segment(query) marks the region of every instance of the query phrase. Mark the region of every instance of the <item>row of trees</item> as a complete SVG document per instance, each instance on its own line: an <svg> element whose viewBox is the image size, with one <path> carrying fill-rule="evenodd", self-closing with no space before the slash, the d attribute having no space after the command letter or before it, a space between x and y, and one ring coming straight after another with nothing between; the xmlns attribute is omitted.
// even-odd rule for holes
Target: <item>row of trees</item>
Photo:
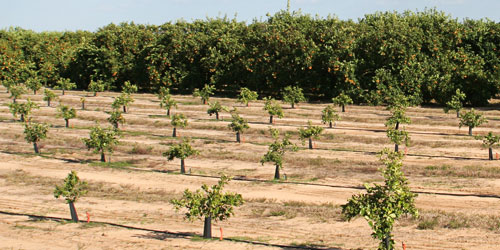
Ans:
<svg viewBox="0 0 500 250"><path fill-rule="evenodd" d="M301 87L309 99L329 99L343 93L351 97L355 103L367 103L376 104L385 102L380 93L397 89L411 97L414 104L427 103L434 100L443 105L450 101L457 88L461 89L467 96L462 102L476 106L485 104L499 92L500 66L500 24L486 20L457 20L433 9L420 12L392 12L368 14L357 22L330 17L322 18L282 11L263 19L247 23L225 18L171 22L160 25L140 25L132 23L110 24L93 32L47 32L37 33L19 28L0 31L0 81L7 86L21 82L33 86L34 92L41 85L52 86L63 83L68 79L80 89L123 89L127 80L137 85L141 91L156 91L161 87L168 87L178 93L190 93L206 84L214 85L213 91L222 95L235 95L240 88L245 87L265 96L280 98L280 92L288 86Z"/></svg>

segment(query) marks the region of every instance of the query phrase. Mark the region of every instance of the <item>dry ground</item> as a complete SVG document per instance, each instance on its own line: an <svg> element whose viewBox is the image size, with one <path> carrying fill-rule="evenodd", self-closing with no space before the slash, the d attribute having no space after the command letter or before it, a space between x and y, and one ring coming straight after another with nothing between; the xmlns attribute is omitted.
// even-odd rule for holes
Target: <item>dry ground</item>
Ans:
<svg viewBox="0 0 500 250"><path fill-rule="evenodd" d="M201 155L185 160L191 175L179 175L179 160L168 161L160 154L182 138L172 138L170 120L154 95L138 94L125 117L121 142L108 164L98 163L99 156L87 151L80 139L88 136L89 128L97 122L108 127L106 120L115 93L107 92L95 97L87 97L87 110L77 110L77 118L70 120L71 128L64 128L64 119L56 117L56 101L48 108L40 95L25 95L20 102L29 97L42 107L33 112L33 120L52 124L48 137L42 143L42 155L33 155L32 146L24 141L22 125L13 118L8 109L9 95L0 87L0 249L267 249L299 246L337 249L375 249L377 245L365 220L361 218L347 223L340 217L340 207L350 196L363 191L352 187L360 187L363 183L381 181L376 153L385 147L393 147L386 138L384 123L389 113L383 107L349 106L334 129L325 129L314 150L309 150L298 141L297 129L311 121L319 126L322 108L327 104L303 104L295 109L285 109L285 118L276 120L274 127L291 132L295 141L303 148L299 151L287 154L283 170L288 180L281 182L248 181L239 179L271 180L275 169L271 164L260 165L259 161L271 139L268 132L268 117L261 102L253 102L250 107L244 107L233 99L215 98L230 107L237 106L243 117L249 120L251 128L243 134L244 143L235 143L235 135L227 127L230 116L224 112L220 122L206 114L207 107L191 96L175 96L180 106L172 111L183 113L189 118L189 127L180 130L181 137L191 137L195 147L201 151ZM439 107L409 108L408 113L413 122L407 126L413 140L403 166L413 191L420 192L416 202L421 214L419 219L403 218L397 223L394 233L398 248L403 241L409 249L496 249L500 243L500 161L487 161L487 150L481 147L481 142L467 135L467 128L458 129L458 121L453 114L444 114ZM197 236L186 236L162 233L163 231L201 235L202 221L189 222L182 219L182 213L176 213L169 203L170 198L179 197L184 189L198 189L202 183L214 184L222 172L238 178L228 185L228 190L240 192L246 201L228 221L214 224L213 235L219 238L221 226L225 238L233 241L204 240ZM81 219L86 219L86 212L90 213L90 220L137 227L130 229L99 223L70 223L7 213L69 218L69 210L64 202L53 198L54 185L60 183L70 170L76 170L81 178L90 183L90 193L76 204ZM473 130L476 136L491 131L500 134L500 112L497 104L482 110L490 122ZM80 97L86 93L68 90L60 99L61 103L80 108Z"/></svg>

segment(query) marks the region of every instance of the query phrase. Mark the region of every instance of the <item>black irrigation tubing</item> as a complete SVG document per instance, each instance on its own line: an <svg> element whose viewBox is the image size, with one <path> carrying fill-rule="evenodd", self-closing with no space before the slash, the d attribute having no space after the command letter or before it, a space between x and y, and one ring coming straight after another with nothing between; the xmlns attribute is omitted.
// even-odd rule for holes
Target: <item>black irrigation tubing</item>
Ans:
<svg viewBox="0 0 500 250"><path fill-rule="evenodd" d="M109 222L92 221L92 223L111 226L128 229L144 231L153 233L166 235L170 235L176 238L184 238L200 236L194 233L178 232L172 232L165 230L158 230L138 227ZM223 238L224 241L228 241L242 243L272 247L276 247L284 249L300 249L323 250L341 250L341 248L316 247L308 246L295 246L269 243L238 239L230 238ZM57 217L36 215L24 213L19 213L4 211L0 210L0 214L15 216L26 216L30 218L34 218L40 220L50 220L59 222L64 221L71 222L72 220L68 218ZM218 239L217 237L213 237L210 239ZM148 237L154 239L159 237ZM77 223L87 223L81 221ZM163 237L159 239L164 239Z"/></svg>

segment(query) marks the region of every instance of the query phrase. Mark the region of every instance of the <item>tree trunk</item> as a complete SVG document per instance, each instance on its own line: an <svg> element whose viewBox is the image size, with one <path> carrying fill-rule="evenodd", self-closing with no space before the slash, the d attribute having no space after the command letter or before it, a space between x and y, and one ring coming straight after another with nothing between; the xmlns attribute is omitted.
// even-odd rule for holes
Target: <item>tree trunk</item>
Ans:
<svg viewBox="0 0 500 250"><path fill-rule="evenodd" d="M71 218L74 222L78 222L79 221L77 213L73 202L68 202L70 210Z"/></svg>
<svg viewBox="0 0 500 250"><path fill-rule="evenodd" d="M240 142L240 132L236 132L236 140L239 144Z"/></svg>
<svg viewBox="0 0 500 250"><path fill-rule="evenodd" d="M469 136L472 136L472 131L473 127L471 126L469 126Z"/></svg>
<svg viewBox="0 0 500 250"><path fill-rule="evenodd" d="M395 144L395 152L399 152L399 145L397 144Z"/></svg>
<svg viewBox="0 0 500 250"><path fill-rule="evenodd" d="M185 174L185 164L184 159L181 159L181 169L180 170L181 174Z"/></svg>
<svg viewBox="0 0 500 250"><path fill-rule="evenodd" d="M69 126L69 119L65 119L65 122L66 124L65 125L67 129Z"/></svg>
<svg viewBox="0 0 500 250"><path fill-rule="evenodd" d="M219 120L219 113L217 112L215 112L216 116L216 120Z"/></svg>
<svg viewBox="0 0 500 250"><path fill-rule="evenodd" d="M493 156L493 151L491 147L489 147L489 160L493 160L494 159Z"/></svg>
<svg viewBox="0 0 500 250"><path fill-rule="evenodd" d="M98 96L97 95L97 92L94 92L94 97Z"/></svg>
<svg viewBox="0 0 500 250"><path fill-rule="evenodd" d="M51 102L49 98L47 101L47 106L50 107L50 104Z"/></svg>
<svg viewBox="0 0 500 250"><path fill-rule="evenodd" d="M207 104L207 100L203 99L202 98L202 102L205 106Z"/></svg>
<svg viewBox="0 0 500 250"><path fill-rule="evenodd" d="M123 107L123 112L126 113L127 113L127 109L125 105Z"/></svg>
<svg viewBox="0 0 500 250"><path fill-rule="evenodd" d="M246 107L249 107L250 106L248 101L246 104Z"/></svg>
<svg viewBox="0 0 500 250"><path fill-rule="evenodd" d="M101 154L101 160L99 161L103 162L106 162L105 157L104 151L102 151Z"/></svg>
<svg viewBox="0 0 500 250"><path fill-rule="evenodd" d="M211 233L211 217L205 217L204 223L204 227L203 238L212 238Z"/></svg>
<svg viewBox="0 0 500 250"><path fill-rule="evenodd" d="M272 124L273 122L273 117L274 116L270 115L270 122L268 123Z"/></svg>
<svg viewBox="0 0 500 250"><path fill-rule="evenodd" d="M38 91L34 90L33 89L33 94L36 95L36 92Z"/></svg>
<svg viewBox="0 0 500 250"><path fill-rule="evenodd" d="M275 180L279 180L280 178L280 169L279 165L276 165L274 178Z"/></svg>
<svg viewBox="0 0 500 250"><path fill-rule="evenodd" d="M85 110L85 102L82 102L82 110Z"/></svg>
<svg viewBox="0 0 500 250"><path fill-rule="evenodd" d="M399 128L399 122L396 122L395 129L396 130L400 129Z"/></svg>
<svg viewBox="0 0 500 250"><path fill-rule="evenodd" d="M384 239L385 246L387 250L391 250L394 248L391 248L391 243L390 245L391 239L390 234L388 235L386 235Z"/></svg>
<svg viewBox="0 0 500 250"><path fill-rule="evenodd" d="M291 108L294 109L295 108L294 103L293 101L291 104Z"/></svg>
<svg viewBox="0 0 500 250"><path fill-rule="evenodd" d="M312 138L308 138L309 142L309 149L313 149L313 145Z"/></svg>
<svg viewBox="0 0 500 250"><path fill-rule="evenodd" d="M167 116L170 116L170 109L167 109Z"/></svg>
<svg viewBox="0 0 500 250"><path fill-rule="evenodd" d="M24 114L21 114L20 119L21 122L24 122L25 121L24 116Z"/></svg>
<svg viewBox="0 0 500 250"><path fill-rule="evenodd" d="M13 98L13 103L16 103L16 98Z"/></svg>
<svg viewBox="0 0 500 250"><path fill-rule="evenodd" d="M329 124L329 128L332 128L332 121L330 121Z"/></svg>
<svg viewBox="0 0 500 250"><path fill-rule="evenodd" d="M39 150L37 142L33 142L33 145L35 154L39 154Z"/></svg>
<svg viewBox="0 0 500 250"><path fill-rule="evenodd" d="M345 105L342 105L342 112L345 112Z"/></svg>
<svg viewBox="0 0 500 250"><path fill-rule="evenodd" d="M172 137L177 137L176 128L175 126L173 129L173 132Z"/></svg>
<svg viewBox="0 0 500 250"><path fill-rule="evenodd" d="M456 117L459 118L460 118L460 114L458 109L456 112Z"/></svg>

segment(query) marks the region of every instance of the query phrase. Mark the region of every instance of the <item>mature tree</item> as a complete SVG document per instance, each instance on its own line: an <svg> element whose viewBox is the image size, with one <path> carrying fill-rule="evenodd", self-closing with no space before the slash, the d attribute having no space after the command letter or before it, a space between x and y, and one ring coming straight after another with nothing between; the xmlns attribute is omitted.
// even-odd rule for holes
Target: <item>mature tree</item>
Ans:
<svg viewBox="0 0 500 250"><path fill-rule="evenodd" d="M266 110L270 116L270 124L274 123L273 122L273 117L276 116L279 118L283 118L284 114L283 110L280 104L273 98L267 97L269 98L264 98L265 103L264 108L264 110Z"/></svg>
<svg viewBox="0 0 500 250"><path fill-rule="evenodd" d="M489 160L494 160L493 153L493 148L499 146L500 139L500 135L494 135L491 131L485 136L477 136L476 139L484 141L483 142L483 147L488 148L489 152Z"/></svg>
<svg viewBox="0 0 500 250"><path fill-rule="evenodd" d="M130 103L134 102L134 100L132 96L130 94L122 92L119 96L115 98L112 104L112 108L115 109L119 109L117 108L123 107L123 112L126 113L127 113L127 108L130 104Z"/></svg>
<svg viewBox="0 0 500 250"><path fill-rule="evenodd" d="M121 111L117 110L114 110L109 113L110 115L107 120L113 126L115 130L119 128L119 124L121 124L123 125L125 121L125 119L123 116Z"/></svg>
<svg viewBox="0 0 500 250"><path fill-rule="evenodd" d="M211 188L204 184L202 185L201 190L196 190L194 193L186 189L181 199L173 199L171 202L177 210L184 208L188 210L185 214L186 218L190 220L200 219L204 218L204 229L203 238L211 238L211 220L222 221L227 219L234 214L234 207L242 205L244 201L240 194L230 192L222 193L223 188L231 179L223 175L217 184L212 186Z"/></svg>
<svg viewBox="0 0 500 250"><path fill-rule="evenodd" d="M349 96L344 93L340 93L337 97L333 98L332 97L332 102L336 105L340 106L343 113L344 111L345 113L345 106L353 103L353 101L350 96Z"/></svg>
<svg viewBox="0 0 500 250"><path fill-rule="evenodd" d="M200 90L197 88L194 89L193 96L196 97L200 97L203 104L207 104L211 95L213 95L215 90L215 86L213 85L204 84L206 85Z"/></svg>
<svg viewBox="0 0 500 250"><path fill-rule="evenodd" d="M67 90L71 90L76 88L76 84L72 82L71 81L70 79L66 78L61 78L56 82L56 86L54 86L54 89L58 89L62 90L62 95L65 95L65 91Z"/></svg>
<svg viewBox="0 0 500 250"><path fill-rule="evenodd" d="M171 123L172 127L173 125L173 132L172 137L177 137L177 127L185 128L188 124L188 122L184 114L175 114L172 116Z"/></svg>
<svg viewBox="0 0 500 250"><path fill-rule="evenodd" d="M236 107L231 113L232 118L231 122L228 126L229 128L235 132L236 132L236 140L239 144L241 142L240 137L241 133L243 133L247 128L248 130L249 126L247 120L239 116L238 111L237 113Z"/></svg>
<svg viewBox="0 0 500 250"><path fill-rule="evenodd" d="M168 109L167 110L167 116L170 116L171 112L170 112L172 108L176 108L178 107L176 99L175 101L169 93L168 95L166 95L162 98L160 103L160 107Z"/></svg>
<svg viewBox="0 0 500 250"><path fill-rule="evenodd" d="M88 187L87 182L80 180L76 172L72 170L64 180L63 186L56 185L54 192L54 196L56 199L62 196L66 201L69 205L71 217L74 222L78 222L78 216L74 204L78 199L87 193Z"/></svg>
<svg viewBox="0 0 500 250"><path fill-rule="evenodd" d="M39 149L38 144L39 141L46 138L49 126L47 124L35 123L25 123L24 127L25 140L30 143L33 143L34 152L37 154L39 153Z"/></svg>
<svg viewBox="0 0 500 250"><path fill-rule="evenodd" d="M444 108L444 112L448 114L449 110L455 110L458 119L460 116L460 112L463 107L463 102L466 98L466 97L465 93L461 92L460 89L457 89L455 95L452 96L450 101L446 102L446 106Z"/></svg>
<svg viewBox="0 0 500 250"><path fill-rule="evenodd" d="M332 128L332 124L335 120L336 121L340 120L340 117L334 109L332 105L327 105L322 111L322 121L325 125L327 123L329 124L329 128Z"/></svg>
<svg viewBox="0 0 500 250"><path fill-rule="evenodd" d="M283 98L283 102L291 104L292 109L293 108L295 108L295 104L297 104L300 102L306 101L306 99L304 96L301 88L297 86L288 86L283 89L283 94L282 92Z"/></svg>
<svg viewBox="0 0 500 250"><path fill-rule="evenodd" d="M112 154L114 145L118 144L118 132L110 129L104 129L97 125L92 127L90 131L89 138L82 138L82 140L88 149L93 149L93 153L101 153L101 162L106 162L105 153L106 151Z"/></svg>
<svg viewBox="0 0 500 250"><path fill-rule="evenodd" d="M35 77L31 77L26 80L25 84L28 89L32 90L34 95L36 95L37 91L41 89L43 85L38 77L34 76Z"/></svg>
<svg viewBox="0 0 500 250"><path fill-rule="evenodd" d="M190 144L190 140L188 139L184 139L182 143L171 146L168 151L164 152L163 155L164 156L170 161L174 159L175 158L179 158L181 161L181 165L180 172L181 174L185 174L185 164L184 160L188 157L190 156L199 154L198 150L192 148Z"/></svg>
<svg viewBox="0 0 500 250"><path fill-rule="evenodd" d="M33 109L39 109L39 107L36 103L32 102L30 98L29 97L25 103L13 103L9 104L9 108L14 117L17 118L18 113L20 116L20 121L22 122L29 121L30 119L29 115L30 116Z"/></svg>
<svg viewBox="0 0 500 250"><path fill-rule="evenodd" d="M91 80L89 85L88 86L88 91L93 92L95 97L96 96L98 92L103 92L106 88L106 86L102 80L96 80L98 81Z"/></svg>
<svg viewBox="0 0 500 250"><path fill-rule="evenodd" d="M242 87L238 96L238 102L239 102L246 105L247 107L249 106L249 102L252 101L257 100L258 96L257 92L256 91L252 91L249 89L245 87Z"/></svg>
<svg viewBox="0 0 500 250"><path fill-rule="evenodd" d="M223 106L218 102L220 101L216 101L212 103L207 103L209 104L209 108L207 110L207 115L208 113L211 117L213 113L214 114L216 115L216 120L219 120L219 113L223 111L228 111L228 107L224 106Z"/></svg>
<svg viewBox="0 0 500 250"><path fill-rule="evenodd" d="M122 92L125 93L130 94L128 95L135 93L137 93L138 89L137 85L131 84L131 82L129 81L125 81L122 88Z"/></svg>
<svg viewBox="0 0 500 250"><path fill-rule="evenodd" d="M54 92L47 88L45 88L44 91L44 95L43 100L46 101L47 101L47 106L51 107L50 106L52 100L56 100L57 98L56 94Z"/></svg>
<svg viewBox="0 0 500 250"><path fill-rule="evenodd" d="M312 139L318 139L320 134L323 132L323 128L319 126L313 126L311 121L309 119L308 123L308 127L306 128L299 128L299 136L302 141L303 145L305 143L305 139L307 138L309 142L309 149L313 149L313 144Z"/></svg>
<svg viewBox="0 0 500 250"><path fill-rule="evenodd" d="M75 118L76 116L76 110L73 108L68 107L70 106L64 105L60 105L57 110L59 111L58 117L62 117L65 121L65 127L68 128L69 126L69 120Z"/></svg>
<svg viewBox="0 0 500 250"><path fill-rule="evenodd" d="M284 154L288 151L297 151L298 147L290 141L290 135L286 133L282 140L279 139L279 131L276 129L270 128L270 132L274 140L275 141L271 144L269 146L268 152L261 158L260 162L263 166L265 162L273 162L275 166L275 172L274 179L279 181L280 177L280 170L283 166L283 160Z"/></svg>
<svg viewBox="0 0 500 250"><path fill-rule="evenodd" d="M13 98L13 103L16 103L16 100L22 96L22 95L26 93L26 88L24 85L20 85L20 84L18 85L13 85L8 89L11 94L10 98Z"/></svg>
<svg viewBox="0 0 500 250"><path fill-rule="evenodd" d="M384 149L379 156L382 163L386 166L385 169L381 170L385 180L384 185L374 184L374 186L369 186L365 183L366 194L358 194L354 195L349 199L347 204L342 205L342 214L349 220L361 215L365 218L372 229L372 237L380 240L379 249L394 249L394 241L391 234L394 222L402 215L407 214L414 216L418 216L418 212L415 206L415 199L417 195L410 191L407 180L401 170L403 154L400 152L392 152L388 149Z"/></svg>
<svg viewBox="0 0 500 250"><path fill-rule="evenodd" d="M459 128L463 126L468 126L469 128L469 136L472 136L472 129L484 123L488 122L484 116L480 113L476 113L474 109L472 108L471 110L467 112L463 112L460 117L460 121Z"/></svg>

